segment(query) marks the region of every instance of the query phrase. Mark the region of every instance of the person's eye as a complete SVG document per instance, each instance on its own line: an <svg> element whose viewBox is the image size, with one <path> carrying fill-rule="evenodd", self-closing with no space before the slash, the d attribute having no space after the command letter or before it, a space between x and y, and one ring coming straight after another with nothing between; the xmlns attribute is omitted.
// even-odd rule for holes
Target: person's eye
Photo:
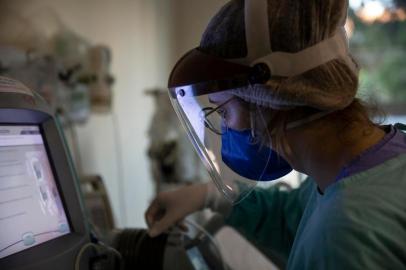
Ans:
<svg viewBox="0 0 406 270"><path fill-rule="evenodd" d="M217 114L223 118L227 117L226 116L226 111L227 113L226 109L222 108L220 108L216 110Z"/></svg>
<svg viewBox="0 0 406 270"><path fill-rule="evenodd" d="M224 108L220 108L216 110L217 113L221 115L223 115L225 113L225 109Z"/></svg>

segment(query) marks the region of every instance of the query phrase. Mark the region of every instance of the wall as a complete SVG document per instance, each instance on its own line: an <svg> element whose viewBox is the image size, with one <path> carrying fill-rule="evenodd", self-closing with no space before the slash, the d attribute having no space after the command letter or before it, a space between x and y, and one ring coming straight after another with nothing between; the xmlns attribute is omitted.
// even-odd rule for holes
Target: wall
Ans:
<svg viewBox="0 0 406 270"><path fill-rule="evenodd" d="M169 25L171 48L169 60L171 65L175 64L178 59L186 52L198 46L203 33L210 20L224 4L228 2L228 0L169 0L170 4L169 6L170 18L171 20Z"/></svg>

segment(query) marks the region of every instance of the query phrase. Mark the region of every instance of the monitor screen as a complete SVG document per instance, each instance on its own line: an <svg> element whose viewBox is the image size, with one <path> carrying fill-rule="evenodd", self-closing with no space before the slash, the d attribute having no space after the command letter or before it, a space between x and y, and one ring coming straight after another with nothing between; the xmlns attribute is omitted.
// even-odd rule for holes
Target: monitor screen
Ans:
<svg viewBox="0 0 406 270"><path fill-rule="evenodd" d="M42 135L38 126L0 126L0 258L5 257L64 235L71 231L68 221L50 164Z"/></svg>

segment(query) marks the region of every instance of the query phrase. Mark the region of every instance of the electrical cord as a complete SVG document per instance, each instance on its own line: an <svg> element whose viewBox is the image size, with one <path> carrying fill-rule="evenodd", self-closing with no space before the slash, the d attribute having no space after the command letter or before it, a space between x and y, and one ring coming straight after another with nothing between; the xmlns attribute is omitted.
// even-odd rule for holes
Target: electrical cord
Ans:
<svg viewBox="0 0 406 270"><path fill-rule="evenodd" d="M74 123L68 114L61 108L56 112L56 115L59 119L64 118L65 121L67 126L63 127L64 133L66 134L65 129L65 127L70 134L70 136L71 144L68 143L69 150L73 153L74 163L76 169L80 177L83 175L82 161L82 157L80 151L80 146L76 129L75 130L75 125Z"/></svg>
<svg viewBox="0 0 406 270"><path fill-rule="evenodd" d="M114 248L110 246L99 240L98 240L97 244L98 244L115 255L119 263L119 267L118 269L122 270L124 267L123 258L120 252L118 251Z"/></svg>
<svg viewBox="0 0 406 270"><path fill-rule="evenodd" d="M92 247L94 247L97 251L99 257L100 257L101 249L102 248L109 251L113 254L115 255L118 260L120 265L119 269L123 269L123 259L121 254L114 248L104 243L103 241L99 240L98 236L100 233L97 228L90 219L91 218L87 217L86 218L89 224L90 234L90 242L84 245L80 250L77 256L76 255L75 266L74 270L80 270L80 260L87 248ZM95 269L101 269L99 268L95 267L97 268Z"/></svg>
<svg viewBox="0 0 406 270"><path fill-rule="evenodd" d="M183 221L189 225L194 227L198 230L202 232L203 234L207 236L207 237L212 243L215 249L222 264L224 270L228 269L227 265L224 259L220 249L220 245L216 239L212 236L210 232L209 232L202 226L193 221L187 218Z"/></svg>
<svg viewBox="0 0 406 270"><path fill-rule="evenodd" d="M119 128L119 125L116 113L112 109L111 118L113 128L113 132L115 148L116 161L117 171L118 195L120 202L120 213L122 220L122 225L126 224L127 219L127 215L125 199L124 176L124 172L123 174L124 169L122 148L121 140L121 136Z"/></svg>
<svg viewBox="0 0 406 270"><path fill-rule="evenodd" d="M86 243L86 244L82 246L77 255L75 261L75 270L80 270L80 261L84 253L88 248L93 247L97 250L98 250L98 246L96 244L92 243Z"/></svg>
<svg viewBox="0 0 406 270"><path fill-rule="evenodd" d="M97 240L97 243L95 243L89 242L82 246L77 255L75 261L75 270L80 270L80 262L82 258L83 255L87 249L91 247L95 248L99 256L99 258L104 258L101 256L102 252L101 248L103 248L107 251L114 255L119 263L119 267L114 269L123 269L124 264L123 263L123 259L121 254L115 249L114 248L107 245L101 241Z"/></svg>
<svg viewBox="0 0 406 270"><path fill-rule="evenodd" d="M118 250L111 246L107 244L100 240L100 235L102 235L98 228L89 217L87 217L88 225L89 223L91 241L99 245L112 252L117 258L120 264L120 268L118 269L123 269L124 265L123 260L124 262L122 255Z"/></svg>

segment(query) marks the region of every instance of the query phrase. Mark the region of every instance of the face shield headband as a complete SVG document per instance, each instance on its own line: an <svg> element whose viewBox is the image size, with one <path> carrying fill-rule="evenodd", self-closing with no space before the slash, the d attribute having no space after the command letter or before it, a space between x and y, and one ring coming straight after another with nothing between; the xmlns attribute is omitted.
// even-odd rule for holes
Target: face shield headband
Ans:
<svg viewBox="0 0 406 270"><path fill-rule="evenodd" d="M171 73L168 84L170 97L176 112L188 134L191 141L204 163L219 190L233 203L237 203L247 196L256 185L258 181L268 181L281 177L291 171L290 165L268 147L271 145L258 145L255 141L250 125L244 125L238 122L251 122L243 120L252 112L236 100L228 101L236 96L236 89L248 89L244 94L250 96L249 90L266 83L272 76L283 77L295 76L317 67L335 59L342 59L356 74L358 71L348 52L348 41L343 27L338 30L332 37L313 46L296 53L272 52L270 43L267 8L267 0L245 0L245 22L248 54L244 59L224 59L203 53L197 48L190 51L178 61ZM271 107L273 102L272 95L268 96L261 93L261 99L263 103ZM324 112L302 122L312 121L325 115L330 112ZM293 128L300 124L299 122L288 126ZM262 128L266 128L266 119L264 119ZM343 17L343 26L346 18L346 13ZM220 110L218 106L225 103ZM208 111L214 112L207 115Z"/></svg>
<svg viewBox="0 0 406 270"><path fill-rule="evenodd" d="M189 90L193 91L194 95L206 94L210 92L216 92L241 88L250 85L263 84L273 77L291 77L299 75L335 59L342 59L356 76L360 71L350 55L347 36L344 28L347 17L348 1L341 20L341 26L333 36L314 45L296 53L272 52L267 13L268 8L267 0L245 0L245 23L247 50L247 57L238 59L224 59L203 53L197 48L190 51L179 60L172 71L168 84L172 96L176 96L176 90L185 86L190 86Z"/></svg>

